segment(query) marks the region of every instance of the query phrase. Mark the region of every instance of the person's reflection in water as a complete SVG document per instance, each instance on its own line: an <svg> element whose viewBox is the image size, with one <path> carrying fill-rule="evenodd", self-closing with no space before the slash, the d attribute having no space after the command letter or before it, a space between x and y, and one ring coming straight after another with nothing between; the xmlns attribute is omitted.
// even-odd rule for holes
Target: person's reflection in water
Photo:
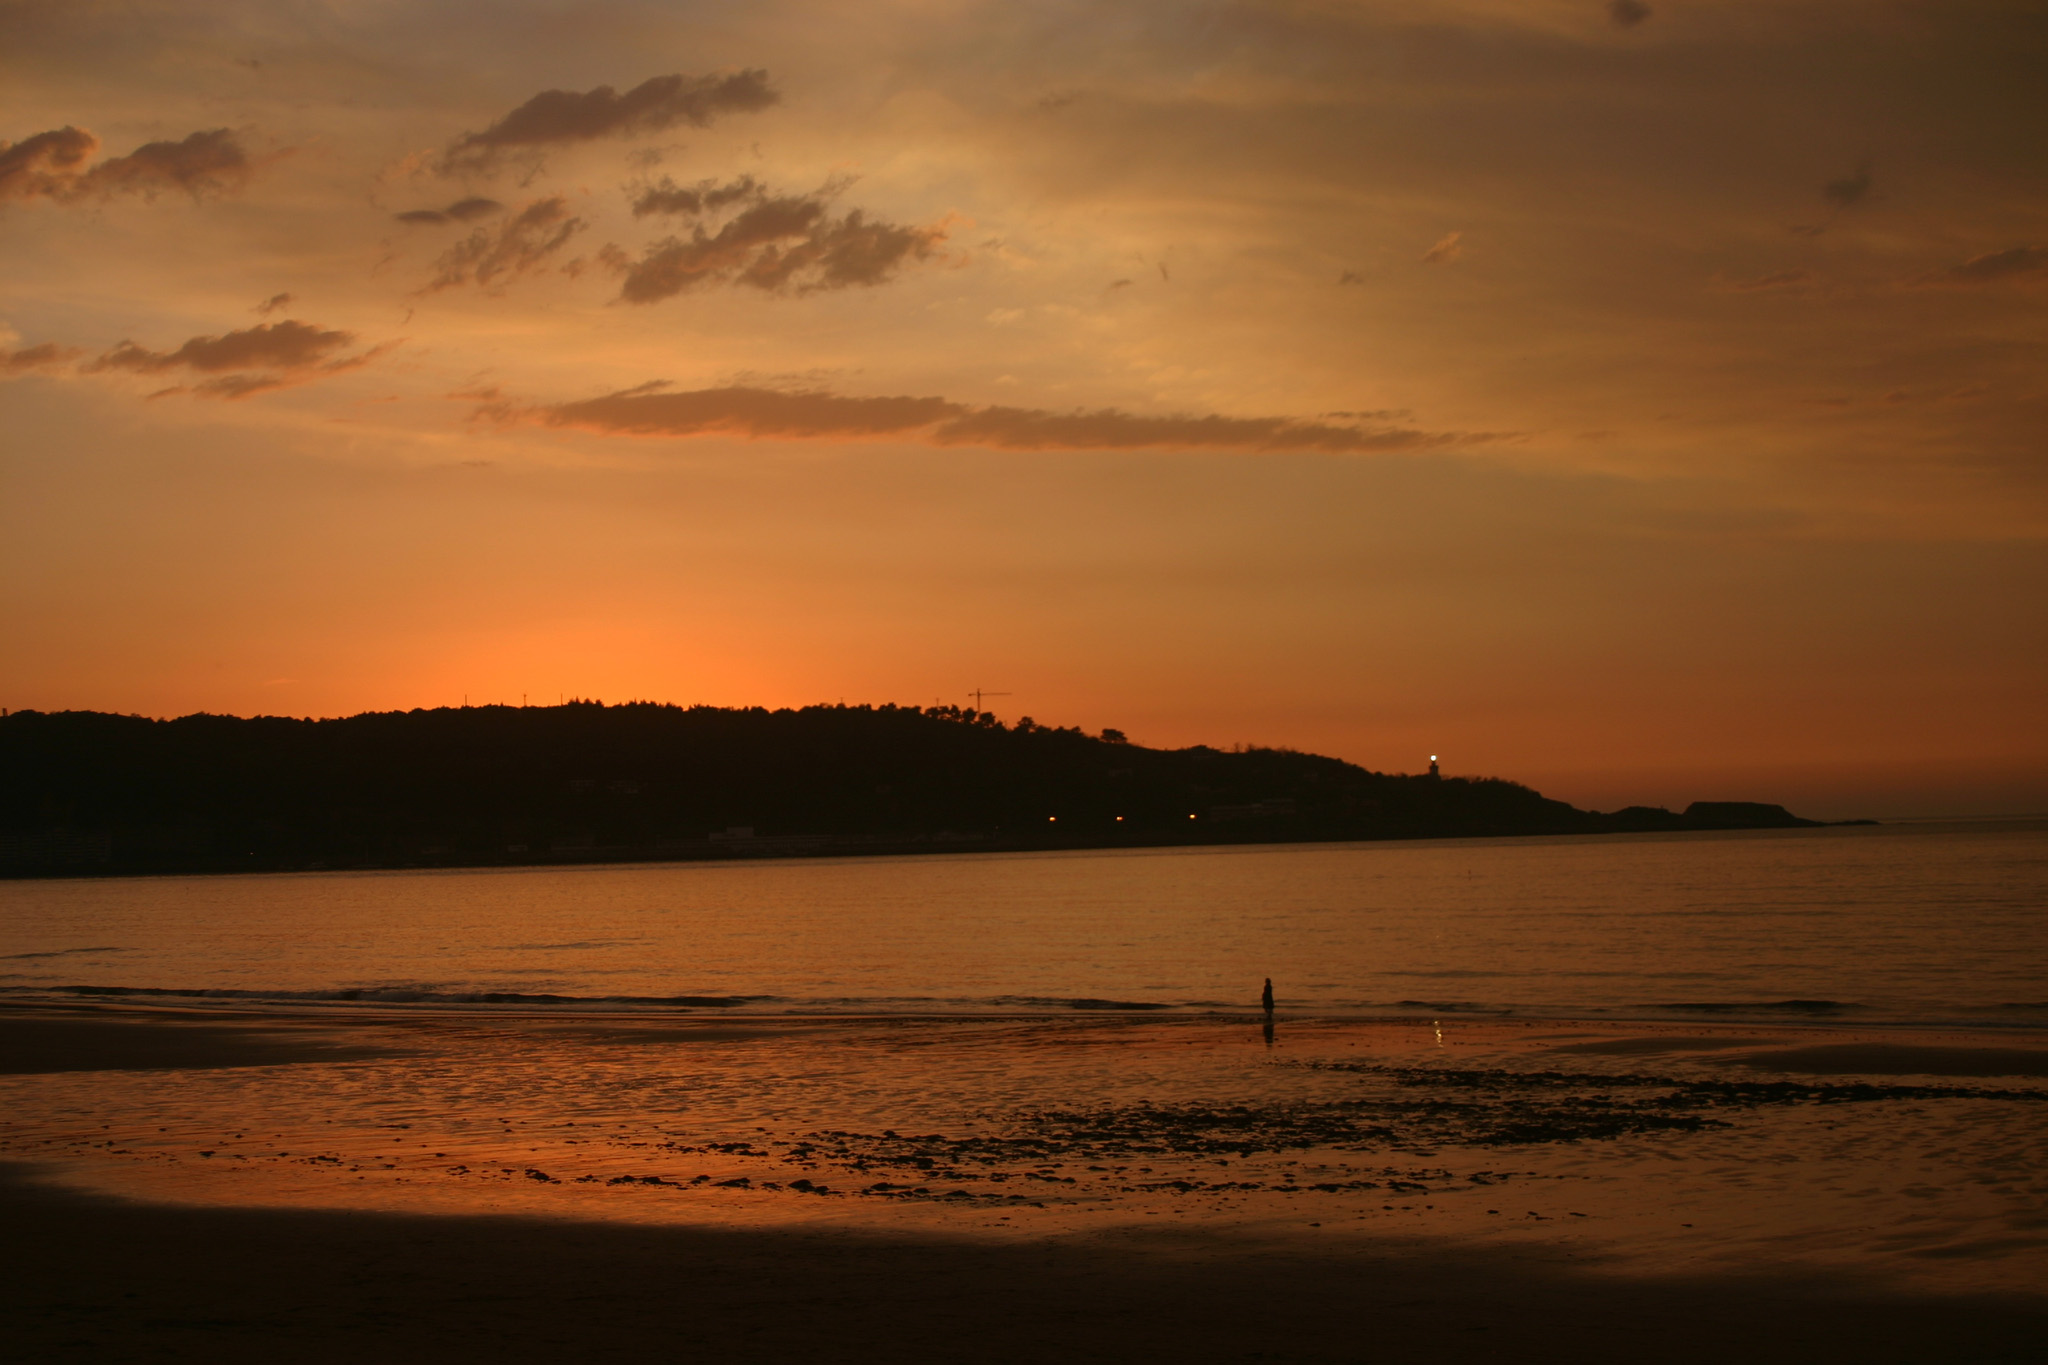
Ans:
<svg viewBox="0 0 2048 1365"><path fill-rule="evenodd" d="M1266 1048L1270 1050L1274 1047L1275 1039L1275 1026L1273 1016L1269 1014L1263 1019L1262 1032Z"/></svg>

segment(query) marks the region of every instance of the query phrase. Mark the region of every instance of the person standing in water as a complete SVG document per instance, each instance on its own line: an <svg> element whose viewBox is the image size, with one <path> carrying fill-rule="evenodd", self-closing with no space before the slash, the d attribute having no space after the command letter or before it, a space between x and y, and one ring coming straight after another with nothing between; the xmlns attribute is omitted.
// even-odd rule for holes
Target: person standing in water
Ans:
<svg viewBox="0 0 2048 1365"><path fill-rule="evenodd" d="M1262 1007L1265 1014L1269 1018L1273 1015L1275 1006L1273 989L1271 979L1266 977L1262 993Z"/></svg>

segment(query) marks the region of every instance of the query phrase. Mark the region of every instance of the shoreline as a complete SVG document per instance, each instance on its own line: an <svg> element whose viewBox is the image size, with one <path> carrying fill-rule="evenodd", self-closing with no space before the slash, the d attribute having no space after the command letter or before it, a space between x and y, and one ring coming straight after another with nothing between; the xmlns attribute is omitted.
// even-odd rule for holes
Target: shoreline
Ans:
<svg viewBox="0 0 2048 1365"><path fill-rule="evenodd" d="M1698 836L1779 836L1842 829L1932 828L1944 824L2024 824L2048 822L2048 817L2002 816L1913 821L1867 819L1799 820L1791 824L1692 823L1667 827L1410 829L1381 832L1304 833L1290 838L1268 829L1184 837L1079 837L913 836L900 839L853 836L766 836L757 849L691 844L636 845L522 854L452 853L446 857L370 860L274 860L253 864L227 859L204 863L174 862L121 866L114 863L0 866L0 881L22 882L396 873L470 872L768 864L1051 854L1228 851L1289 848L1565 840L1650 841Z"/></svg>

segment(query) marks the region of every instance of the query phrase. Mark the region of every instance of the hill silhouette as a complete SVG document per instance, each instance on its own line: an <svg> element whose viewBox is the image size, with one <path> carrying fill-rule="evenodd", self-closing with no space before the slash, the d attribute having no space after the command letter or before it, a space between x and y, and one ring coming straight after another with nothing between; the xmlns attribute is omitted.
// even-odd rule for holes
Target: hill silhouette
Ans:
<svg viewBox="0 0 2048 1365"><path fill-rule="evenodd" d="M1020 849L1772 827L1812 824L1769 804L1697 803L1683 813L1637 806L1607 815L1579 810L1510 780L1378 773L1332 758L1280 749L1145 749L1112 730L1092 735L957 707L821 706L778 710L577 701L554 707L451 707L320 720L199 714L168 720L90 712L17 712L0 719L0 876L541 863L987 849Z"/></svg>

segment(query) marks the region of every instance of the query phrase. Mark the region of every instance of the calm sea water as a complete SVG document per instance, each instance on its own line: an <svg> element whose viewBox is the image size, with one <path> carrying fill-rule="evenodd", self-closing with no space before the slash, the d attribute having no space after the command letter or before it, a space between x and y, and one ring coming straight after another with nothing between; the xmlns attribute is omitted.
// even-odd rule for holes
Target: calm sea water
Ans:
<svg viewBox="0 0 2048 1365"><path fill-rule="evenodd" d="M1574 1012L1706 1017L1786 1015L2048 1027L2048 822L1708 834L536 869L0 882L0 996L16 999L116 999L239 1006L263 1000L392 1008L906 1013L1252 1009L1268 975L1287 1014Z"/></svg>

